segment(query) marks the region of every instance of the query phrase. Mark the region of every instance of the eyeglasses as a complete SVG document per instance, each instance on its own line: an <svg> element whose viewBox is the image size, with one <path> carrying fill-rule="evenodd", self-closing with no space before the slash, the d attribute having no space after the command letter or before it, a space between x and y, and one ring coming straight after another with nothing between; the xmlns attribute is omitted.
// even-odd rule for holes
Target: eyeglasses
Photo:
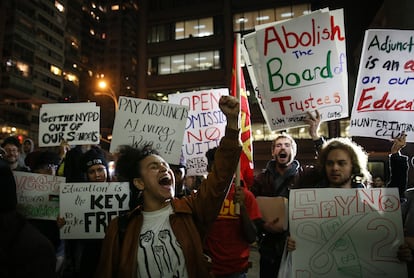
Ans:
<svg viewBox="0 0 414 278"><path fill-rule="evenodd" d="M4 149L6 153L17 153L19 152L18 148L14 147L5 147Z"/></svg>

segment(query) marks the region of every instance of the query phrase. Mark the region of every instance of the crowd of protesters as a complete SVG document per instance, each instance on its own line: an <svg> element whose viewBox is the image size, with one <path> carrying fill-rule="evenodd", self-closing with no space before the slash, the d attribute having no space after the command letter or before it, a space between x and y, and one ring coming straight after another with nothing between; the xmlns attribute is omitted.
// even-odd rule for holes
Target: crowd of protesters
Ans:
<svg viewBox="0 0 414 278"><path fill-rule="evenodd" d="M294 138L285 133L278 135L271 145L271 159L260 173L256 175L252 187L235 184L236 168L241 152L238 123L239 105L237 98L224 96L220 99L220 108L227 118L226 132L218 148L210 149L206 154L209 164L207 177L187 176L185 159L182 154L179 164L170 166L157 151L150 146L141 147L121 146L116 157L114 174L110 173L108 165L108 153L98 145L85 145L71 146L65 141L56 149L36 148L33 140L27 138L21 143L17 137L10 136L2 140L0 166L4 183L1 189L1 258L0 277L9 277L220 277L243 278L249 276L249 249L252 244L257 244L260 256L260 278L277 277L284 263L282 259L286 249L291 252L307 246L297 246L288 229L282 229L274 223L279 220L263 221L255 197L283 197L288 199L290 190L301 188L372 188L395 187L399 190L405 239L394 256L407 265L409 276L413 275L414 223L414 194L408 183L408 157L401 153L406 145L406 134L395 137L389 153L390 177L372 176L368 169L368 155L362 147L347 137L326 139L319 135L320 115L317 111L307 114L305 122L309 127L309 134L315 145L315 165L302 165L296 158L298 148ZM60 238L60 229L65 226L65 218L59 214L56 220L28 219L17 211L16 185L11 171L31 172L39 174L64 177L67 183L102 182L128 182L130 191L129 213L111 220L107 228L104 239L78 239L64 240Z"/></svg>

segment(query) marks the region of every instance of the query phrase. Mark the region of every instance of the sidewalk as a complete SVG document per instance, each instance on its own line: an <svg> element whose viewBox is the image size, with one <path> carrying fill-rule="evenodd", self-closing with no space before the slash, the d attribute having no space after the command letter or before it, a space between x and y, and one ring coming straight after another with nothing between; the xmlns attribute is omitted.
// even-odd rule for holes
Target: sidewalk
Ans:
<svg viewBox="0 0 414 278"><path fill-rule="evenodd" d="M251 245L250 252L250 256L249 261L250 261L252 265L250 269L248 270L247 277L250 278L259 278L259 273L260 265L259 260L260 262L260 256L258 250L257 245L253 244L255 245Z"/></svg>

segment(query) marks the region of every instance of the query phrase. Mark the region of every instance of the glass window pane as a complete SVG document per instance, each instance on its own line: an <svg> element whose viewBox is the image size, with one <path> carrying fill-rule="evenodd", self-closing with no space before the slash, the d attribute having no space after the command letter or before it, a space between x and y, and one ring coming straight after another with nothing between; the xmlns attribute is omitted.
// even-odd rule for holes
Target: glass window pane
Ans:
<svg viewBox="0 0 414 278"><path fill-rule="evenodd" d="M283 20L291 18L295 15L293 15L293 11L291 7L292 6L286 6L284 7L276 8L276 20Z"/></svg>
<svg viewBox="0 0 414 278"><path fill-rule="evenodd" d="M214 19L210 18L199 19L198 32L198 37L202 37L209 36L213 35L213 20Z"/></svg>
<svg viewBox="0 0 414 278"><path fill-rule="evenodd" d="M185 29L184 31L184 22L177 22L175 25L175 40L185 39L183 38L185 38L184 33Z"/></svg>
<svg viewBox="0 0 414 278"><path fill-rule="evenodd" d="M187 64L186 66L185 64L184 55L175 55L171 57L172 66L171 71L171 73L177 73L186 71Z"/></svg>
<svg viewBox="0 0 414 278"><path fill-rule="evenodd" d="M187 38L195 36L195 33L198 33L198 29L194 27L199 25L197 20L192 20L190 21L185 21L185 25L184 30L185 28L184 32L185 38Z"/></svg>
<svg viewBox="0 0 414 278"><path fill-rule="evenodd" d="M207 70L212 68L214 60L214 52L212 51L207 51L209 52L204 52L200 53L199 60L199 70Z"/></svg>
<svg viewBox="0 0 414 278"><path fill-rule="evenodd" d="M198 53L192 53L190 54L186 54L185 56L185 60L186 64L190 65L190 68L189 66L188 71L197 71L198 69L199 57Z"/></svg>
<svg viewBox="0 0 414 278"><path fill-rule="evenodd" d="M258 14L257 11L255 12L249 12L244 14L244 30L253 30L255 26L255 18L256 18Z"/></svg>
<svg viewBox="0 0 414 278"><path fill-rule="evenodd" d="M244 29L244 20L245 22L244 14L242 13L237 13L239 14L235 14L233 18L233 30L236 32L243 31Z"/></svg>
<svg viewBox="0 0 414 278"><path fill-rule="evenodd" d="M260 24L270 23L275 21L275 14L274 9L268 9L264 10L261 10L256 18L256 25L262 25Z"/></svg>
<svg viewBox="0 0 414 278"><path fill-rule="evenodd" d="M171 69L170 58L169 56L167 57L161 57L159 58L158 69L159 75L171 74Z"/></svg>
<svg viewBox="0 0 414 278"><path fill-rule="evenodd" d="M301 4L299 5L294 5L293 8L294 17L296 17L307 14L311 12L311 9L310 4Z"/></svg>
<svg viewBox="0 0 414 278"><path fill-rule="evenodd" d="M214 51L214 58L213 56L214 61L213 65L213 69L219 69L221 68L220 57L220 52L218 51Z"/></svg>
<svg viewBox="0 0 414 278"><path fill-rule="evenodd" d="M156 27L151 27L149 31L148 30L147 42L150 43L157 42L155 41L156 33Z"/></svg>
<svg viewBox="0 0 414 278"><path fill-rule="evenodd" d="M166 29L167 29L165 25L159 25L157 29L157 42L159 42L166 41L167 35L168 35L166 31Z"/></svg>

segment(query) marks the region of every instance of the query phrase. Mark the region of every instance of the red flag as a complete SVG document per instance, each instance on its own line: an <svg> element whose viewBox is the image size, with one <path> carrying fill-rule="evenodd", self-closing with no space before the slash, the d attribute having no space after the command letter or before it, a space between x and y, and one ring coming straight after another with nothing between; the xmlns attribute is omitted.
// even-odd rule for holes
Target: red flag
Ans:
<svg viewBox="0 0 414 278"><path fill-rule="evenodd" d="M236 38L234 45L233 66L232 74L231 91L231 95L238 97L237 96L237 89L240 88L240 92L241 118L241 138L243 149L240 159L240 169L241 179L244 181L248 188L253 184L254 177L254 173L252 143L252 138L250 116L250 112L245 83L243 71L240 65L238 65L238 57L239 53L237 45L238 41ZM236 70L239 70L240 72L239 84L237 84L237 74Z"/></svg>

